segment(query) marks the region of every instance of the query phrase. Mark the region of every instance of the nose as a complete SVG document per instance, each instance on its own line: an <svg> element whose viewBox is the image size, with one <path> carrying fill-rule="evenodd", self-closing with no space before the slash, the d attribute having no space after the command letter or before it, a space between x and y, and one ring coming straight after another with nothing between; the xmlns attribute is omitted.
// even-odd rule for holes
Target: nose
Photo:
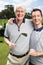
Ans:
<svg viewBox="0 0 43 65"><path fill-rule="evenodd" d="M22 14L21 10L20 12L19 10L19 14Z"/></svg>
<svg viewBox="0 0 43 65"><path fill-rule="evenodd" d="M37 19L37 16L35 16L35 19Z"/></svg>

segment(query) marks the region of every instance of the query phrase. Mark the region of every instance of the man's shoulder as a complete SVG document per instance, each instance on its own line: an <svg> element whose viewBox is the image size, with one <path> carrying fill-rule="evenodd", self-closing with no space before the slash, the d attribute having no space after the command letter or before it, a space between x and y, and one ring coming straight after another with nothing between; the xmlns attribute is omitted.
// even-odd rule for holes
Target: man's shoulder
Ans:
<svg viewBox="0 0 43 65"><path fill-rule="evenodd" d="M30 20L26 18L25 18L25 20Z"/></svg>
<svg viewBox="0 0 43 65"><path fill-rule="evenodd" d="M6 27L9 27L11 24L10 23L6 23Z"/></svg>
<svg viewBox="0 0 43 65"><path fill-rule="evenodd" d="M29 23L32 24L32 23L31 19L25 19L25 23Z"/></svg>
<svg viewBox="0 0 43 65"><path fill-rule="evenodd" d="M6 23L6 26L9 26L10 23Z"/></svg>
<svg viewBox="0 0 43 65"><path fill-rule="evenodd" d="M25 18L25 21L31 21L31 19L29 19Z"/></svg>

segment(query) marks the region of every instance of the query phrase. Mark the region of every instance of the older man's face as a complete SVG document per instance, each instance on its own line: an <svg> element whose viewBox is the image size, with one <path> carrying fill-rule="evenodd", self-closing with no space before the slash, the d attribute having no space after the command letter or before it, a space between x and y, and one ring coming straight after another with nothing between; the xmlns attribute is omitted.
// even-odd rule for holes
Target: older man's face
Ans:
<svg viewBox="0 0 43 65"><path fill-rule="evenodd" d="M21 8L23 7L18 7L16 10L16 18L21 21L21 19L22 21L25 15L25 9Z"/></svg>

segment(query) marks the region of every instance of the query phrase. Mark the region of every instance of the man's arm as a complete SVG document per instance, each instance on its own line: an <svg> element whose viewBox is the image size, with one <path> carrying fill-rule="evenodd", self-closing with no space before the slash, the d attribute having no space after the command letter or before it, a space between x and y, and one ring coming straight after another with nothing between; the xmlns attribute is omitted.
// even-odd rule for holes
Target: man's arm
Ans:
<svg viewBox="0 0 43 65"><path fill-rule="evenodd" d="M34 56L43 56L43 51L37 51L33 49L30 49L29 55Z"/></svg>
<svg viewBox="0 0 43 65"><path fill-rule="evenodd" d="M10 48L14 48L15 46L15 44L10 42L9 39L4 37L4 39L7 44Z"/></svg>

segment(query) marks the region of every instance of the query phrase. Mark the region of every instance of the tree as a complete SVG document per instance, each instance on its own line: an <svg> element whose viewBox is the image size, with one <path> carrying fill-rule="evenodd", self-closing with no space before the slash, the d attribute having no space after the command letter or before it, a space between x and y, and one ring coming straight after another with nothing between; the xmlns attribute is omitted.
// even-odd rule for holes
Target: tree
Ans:
<svg viewBox="0 0 43 65"><path fill-rule="evenodd" d="M8 18L15 17L14 9L13 5L5 5L6 10L5 8L6 12L7 19Z"/></svg>
<svg viewBox="0 0 43 65"><path fill-rule="evenodd" d="M31 19L31 13L26 13L25 18Z"/></svg>

